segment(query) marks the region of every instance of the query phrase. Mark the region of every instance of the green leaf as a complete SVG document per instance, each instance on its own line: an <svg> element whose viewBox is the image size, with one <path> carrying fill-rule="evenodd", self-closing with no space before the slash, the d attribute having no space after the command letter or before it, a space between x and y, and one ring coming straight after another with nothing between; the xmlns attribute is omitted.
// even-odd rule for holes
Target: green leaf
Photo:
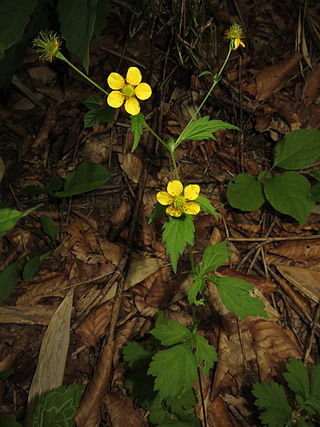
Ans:
<svg viewBox="0 0 320 427"><path fill-rule="evenodd" d="M64 184L64 182L59 176L53 175L46 184L44 188L44 191L48 194L53 195L54 192L59 191L63 188Z"/></svg>
<svg viewBox="0 0 320 427"><path fill-rule="evenodd" d="M33 278L42 262L49 256L50 256L53 251L54 250L51 250L43 254L39 255L38 255L30 259L25 265L23 269L23 273L22 277L24 282L28 282L29 281Z"/></svg>
<svg viewBox="0 0 320 427"><path fill-rule="evenodd" d="M105 106L104 109L93 109L84 114L84 128L94 127L100 124L101 123L111 123L113 120L115 116L115 109L112 108L108 106Z"/></svg>
<svg viewBox="0 0 320 427"><path fill-rule="evenodd" d="M144 115L140 112L139 114L131 116L131 128L133 132L134 136L134 140L133 145L131 150L132 154L136 149L137 148L145 126L145 122Z"/></svg>
<svg viewBox="0 0 320 427"><path fill-rule="evenodd" d="M86 386L81 384L77 384L73 385L64 385L50 391L43 395L36 406L32 416L32 427L42 427L46 426L55 427L73 427L75 422L75 417L77 408L80 402L81 397L84 391Z"/></svg>
<svg viewBox="0 0 320 427"><path fill-rule="evenodd" d="M87 109L92 110L99 110L103 105L103 100L101 96L94 94L95 95L91 95L83 101L83 103Z"/></svg>
<svg viewBox="0 0 320 427"><path fill-rule="evenodd" d="M23 427L23 425L16 421L11 417L8 415L1 415L0 418L0 427Z"/></svg>
<svg viewBox="0 0 320 427"><path fill-rule="evenodd" d="M20 261L20 259L15 262L9 265L0 272L0 303L4 302L10 295L12 292L16 284L17 280L18 272L19 272L18 268Z"/></svg>
<svg viewBox="0 0 320 427"><path fill-rule="evenodd" d="M38 205L23 212L8 208L0 209L0 237L7 231L15 226L19 220L23 217L27 216L39 207L43 205L41 204Z"/></svg>
<svg viewBox="0 0 320 427"><path fill-rule="evenodd" d="M11 0L9 1L1 1L0 4L0 59L2 58L4 50L18 43L22 38L26 27L35 8L40 0L30 0L26 1L16 0Z"/></svg>
<svg viewBox="0 0 320 427"><path fill-rule="evenodd" d="M215 139L213 133L222 130L229 129L240 130L238 127L220 120L209 120L209 116L205 116L200 118L189 123L184 129L181 134L179 138L179 142L186 140L194 140Z"/></svg>
<svg viewBox="0 0 320 427"><path fill-rule="evenodd" d="M274 166L283 167L281 168L295 170L307 167L314 163L320 155L320 131L312 129L298 129L300 130L295 130L287 134L283 139L276 147Z"/></svg>
<svg viewBox="0 0 320 427"><path fill-rule="evenodd" d="M198 198L194 201L197 202L199 204L202 210L212 215L216 220L218 219L218 215L215 209L211 203L207 198L202 196L198 196Z"/></svg>
<svg viewBox="0 0 320 427"><path fill-rule="evenodd" d="M264 411L260 416L262 423L270 426L268 427L282 427L289 424L292 418L292 412L291 408L288 403L283 387L274 382L269 383L264 382L254 384L252 392L256 399L255 403L260 409L264 409Z"/></svg>
<svg viewBox="0 0 320 427"><path fill-rule="evenodd" d="M266 180L264 183L264 190L266 198L274 208L280 212L291 216L297 220L301 224L305 223L315 203L311 200L310 193L311 186L308 180L300 174L295 172L286 172L282 174Z"/></svg>
<svg viewBox="0 0 320 427"><path fill-rule="evenodd" d="M49 216L45 215L41 215L40 218L41 225L44 232L44 233L48 235L54 243L56 242L57 238L57 228L53 220Z"/></svg>
<svg viewBox="0 0 320 427"><path fill-rule="evenodd" d="M320 364L316 364L318 365L314 365L312 369L311 380L311 394L312 398L317 399L320 401Z"/></svg>
<svg viewBox="0 0 320 427"><path fill-rule="evenodd" d="M182 254L187 244L193 245L194 237L194 233L195 229L191 215L183 215L179 218L168 217L168 221L164 224L163 231L163 241L166 245L166 249L171 261L173 271L176 272L178 259L180 254Z"/></svg>
<svg viewBox="0 0 320 427"><path fill-rule="evenodd" d="M193 353L195 360L196 365L202 368L202 374L204 375L209 372L209 370L213 368L214 362L218 360L218 357L215 348L209 344L207 340L202 336L198 334L194 333L191 338L191 344L193 348Z"/></svg>
<svg viewBox="0 0 320 427"><path fill-rule="evenodd" d="M198 77L201 77L207 75L213 76L213 73L209 71L204 71L200 73Z"/></svg>
<svg viewBox="0 0 320 427"><path fill-rule="evenodd" d="M88 75L89 63L89 46L94 30L96 18L96 10L97 0L59 0L58 7L62 36L66 40L67 48L81 59L86 72Z"/></svg>
<svg viewBox="0 0 320 427"><path fill-rule="evenodd" d="M308 172L308 174L314 178L318 181L320 181L320 169L316 170Z"/></svg>
<svg viewBox="0 0 320 427"><path fill-rule="evenodd" d="M106 22L105 18L108 16L111 9L111 0L98 0L96 8L97 13L94 31L94 34L97 38L101 33L103 29Z"/></svg>
<svg viewBox="0 0 320 427"><path fill-rule="evenodd" d="M150 415L149 414L149 419L151 423L158 426L159 425L171 420L172 419L172 415L164 406L163 400L160 396L158 392L156 396L156 397L149 407Z"/></svg>
<svg viewBox="0 0 320 427"><path fill-rule="evenodd" d="M183 393L192 387L192 383L197 379L197 366L189 343L183 343L166 350L161 350L154 356L149 366L148 374L156 377L154 389L159 391L159 395L163 400L169 397L173 398L179 394Z"/></svg>
<svg viewBox="0 0 320 427"><path fill-rule="evenodd" d="M260 183L252 176L248 174L239 174L230 180L227 187L227 198L229 203L232 207L246 211L253 211L259 209L265 200L263 194L261 183Z"/></svg>
<svg viewBox="0 0 320 427"><path fill-rule="evenodd" d="M195 392L193 388L191 388L188 390L183 394L178 395L173 398L168 398L166 399L166 403L170 410L180 418L184 417L186 414L186 410L193 409L194 405L195 407L197 403Z"/></svg>
<svg viewBox="0 0 320 427"><path fill-rule="evenodd" d="M100 165L88 162L82 162L76 169L76 170L68 175L65 181L64 190L60 192L55 193L54 195L59 198L68 197L75 195L84 193L92 190L107 183L111 176L110 172L104 167Z"/></svg>
<svg viewBox="0 0 320 427"><path fill-rule="evenodd" d="M161 204L157 202L154 206L150 217L148 221L148 224L150 224L157 219L165 214L167 206L161 205Z"/></svg>
<svg viewBox="0 0 320 427"><path fill-rule="evenodd" d="M253 288L253 285L245 281L239 279L224 277L219 277L215 275L212 275L207 278L215 284L223 303L230 312L244 319L247 315L256 316L267 317L262 301L258 297L248 295Z"/></svg>
<svg viewBox="0 0 320 427"><path fill-rule="evenodd" d="M308 374L307 370L302 361L293 358L288 362L286 363L286 367L288 372L284 373L283 375L290 389L295 393L301 396L305 400L307 400L310 394L310 387Z"/></svg>
<svg viewBox="0 0 320 427"><path fill-rule="evenodd" d="M311 187L311 191L310 196L312 200L316 203L319 203L320 201L320 182Z"/></svg>
<svg viewBox="0 0 320 427"><path fill-rule="evenodd" d="M178 322L174 320L165 317L161 311L156 318L155 328L150 331L151 334L160 341L162 345L170 346L179 342L187 339L191 334L190 330Z"/></svg>
<svg viewBox="0 0 320 427"><path fill-rule="evenodd" d="M200 305L204 305L204 298L201 296L204 290L206 285L206 281L203 277L199 276L198 276L193 279L193 281L192 285L189 289L187 294L188 296L188 301L191 306L191 304ZM199 295L200 293L200 297L198 297Z"/></svg>
<svg viewBox="0 0 320 427"><path fill-rule="evenodd" d="M127 362L130 368L134 368L136 365L141 363L141 361L149 360L152 356L152 352L151 352L147 350L140 344L135 341L131 342L128 342L124 347L122 352L124 360Z"/></svg>
<svg viewBox="0 0 320 427"><path fill-rule="evenodd" d="M205 250L203 255L201 269L201 275L204 275L216 269L225 263L229 256L228 245L227 240L208 246Z"/></svg>

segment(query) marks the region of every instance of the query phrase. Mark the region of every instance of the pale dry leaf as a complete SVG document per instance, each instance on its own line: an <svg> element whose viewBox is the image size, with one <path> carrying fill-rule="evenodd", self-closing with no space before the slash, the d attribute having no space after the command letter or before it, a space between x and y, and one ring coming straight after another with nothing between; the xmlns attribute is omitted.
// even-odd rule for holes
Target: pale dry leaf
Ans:
<svg viewBox="0 0 320 427"><path fill-rule="evenodd" d="M31 415L35 405L40 397L48 391L52 389L57 388L61 385L63 380L70 339L70 321L72 309L73 297L73 291L69 290L66 296L57 309L52 318L49 324L42 341L36 371L33 378L28 397L27 416L27 426L31 426Z"/></svg>
<svg viewBox="0 0 320 427"><path fill-rule="evenodd" d="M48 305L41 305L37 304L36 306L0 306L0 323L14 323L18 324L39 325L47 325L50 321L56 309Z"/></svg>
<svg viewBox="0 0 320 427"><path fill-rule="evenodd" d="M22 284L21 287L25 289L25 293L21 295L17 298L16 305L31 306L36 304L43 298L48 296L53 297L65 297L66 278L61 274L54 272L44 272L44 274L39 273L34 279L33 281L26 284Z"/></svg>
<svg viewBox="0 0 320 427"><path fill-rule="evenodd" d="M143 169L143 165L142 161L137 155L129 153L128 153L124 155L118 153L118 157L120 165L126 175L133 183L138 184L140 179L141 174Z"/></svg>
<svg viewBox="0 0 320 427"><path fill-rule="evenodd" d="M275 264L280 273L302 293L308 297L317 304L320 300L320 272L309 269L303 267Z"/></svg>
<svg viewBox="0 0 320 427"><path fill-rule="evenodd" d="M284 243L277 248L269 249L269 252L275 254L288 258L292 259L298 262L309 261L307 262L314 261L320 261L320 240L303 240L301 241L289 241Z"/></svg>
<svg viewBox="0 0 320 427"><path fill-rule="evenodd" d="M103 239L99 239L99 244L103 253L105 258L110 261L111 261L113 265L117 266L122 258L124 253L124 249L119 245L108 241L109 240Z"/></svg>

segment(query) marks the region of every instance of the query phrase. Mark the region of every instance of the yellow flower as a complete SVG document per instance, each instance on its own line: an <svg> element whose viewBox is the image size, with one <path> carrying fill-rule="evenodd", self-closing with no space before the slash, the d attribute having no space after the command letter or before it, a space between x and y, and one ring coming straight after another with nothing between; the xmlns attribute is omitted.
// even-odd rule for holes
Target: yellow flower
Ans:
<svg viewBox="0 0 320 427"><path fill-rule="evenodd" d="M158 202L163 205L169 205L166 209L166 213L174 217L179 217L183 214L189 214L194 215L198 214L200 210L200 205L196 202L192 202L198 198L200 191L199 185L188 185L183 189L182 183L178 180L173 180L168 183L167 187L167 191L162 191L158 192L156 197Z"/></svg>
<svg viewBox="0 0 320 427"><path fill-rule="evenodd" d="M245 47L245 45L242 40L242 39L244 36L244 34L241 26L237 24L233 24L230 28L225 31L225 35L226 39L233 41L233 50L236 50L240 45L243 47Z"/></svg>
<svg viewBox="0 0 320 427"><path fill-rule="evenodd" d="M138 99L145 100L151 96L152 92L151 87L146 83L141 83L142 77L140 70L136 67L130 67L127 72L126 79L123 78L120 74L113 72L107 77L108 84L112 90L108 96L107 101L108 105L114 108L118 108L124 104L126 111L132 115L137 115L140 111L140 105Z"/></svg>
<svg viewBox="0 0 320 427"><path fill-rule="evenodd" d="M52 31L41 31L38 36L34 39L33 44L34 49L37 53L40 59L45 61L52 62L53 59L57 54L61 45L61 41L57 35L57 34Z"/></svg>

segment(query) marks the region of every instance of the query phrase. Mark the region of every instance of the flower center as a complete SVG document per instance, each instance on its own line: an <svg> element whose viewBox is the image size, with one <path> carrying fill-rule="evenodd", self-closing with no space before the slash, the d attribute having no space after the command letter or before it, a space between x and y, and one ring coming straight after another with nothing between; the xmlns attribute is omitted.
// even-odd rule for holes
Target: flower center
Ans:
<svg viewBox="0 0 320 427"><path fill-rule="evenodd" d="M183 206L185 205L186 201L185 197L183 196L177 196L174 201L173 204L176 209L180 212L184 211L183 210Z"/></svg>
<svg viewBox="0 0 320 427"><path fill-rule="evenodd" d="M123 89L123 94L127 97L132 97L135 93L133 86L129 85L131 84L126 84Z"/></svg>

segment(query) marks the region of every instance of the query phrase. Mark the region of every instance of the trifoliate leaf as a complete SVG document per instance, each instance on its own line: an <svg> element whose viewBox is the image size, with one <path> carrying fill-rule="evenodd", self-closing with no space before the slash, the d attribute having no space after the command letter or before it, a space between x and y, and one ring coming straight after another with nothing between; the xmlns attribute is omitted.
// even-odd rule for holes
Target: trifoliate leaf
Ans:
<svg viewBox="0 0 320 427"><path fill-rule="evenodd" d="M311 198L310 194L311 186L308 180L302 175L296 172L286 172L282 174L266 180L263 184L266 198L273 207L280 212L291 216L297 220L301 224L305 223L315 203Z"/></svg>
<svg viewBox="0 0 320 427"><path fill-rule="evenodd" d="M185 343L181 344L178 344L169 349L159 351L153 358L149 366L148 374L156 377L154 389L159 391L159 395L163 400L169 397L173 398L179 394L184 393L192 387L192 383L197 379L197 366L189 343Z"/></svg>
<svg viewBox="0 0 320 427"><path fill-rule="evenodd" d="M206 284L206 280L202 277L198 276L193 279L193 282L187 293L188 297L188 300L189 304L202 305L204 305L204 300L201 296L202 293L205 288ZM200 293L200 299L198 296Z"/></svg>
<svg viewBox="0 0 320 427"><path fill-rule="evenodd" d="M229 203L232 207L246 211L253 211L259 209L265 200L263 195L262 186L252 175L246 174L239 174L230 180L227 186L227 198Z"/></svg>
<svg viewBox="0 0 320 427"><path fill-rule="evenodd" d="M151 334L160 341L162 345L170 346L188 338L191 334L190 330L178 322L174 320L165 317L161 311L156 318L155 328L150 331Z"/></svg>
<svg viewBox="0 0 320 427"><path fill-rule="evenodd" d="M167 206L161 205L161 204L157 202L154 206L149 219L148 222L148 224L150 224L157 219L165 214Z"/></svg>
<svg viewBox="0 0 320 427"><path fill-rule="evenodd" d="M216 269L225 263L229 256L228 247L228 243L226 240L216 244L208 246L205 250L203 255L201 269L201 275L204 275Z"/></svg>
<svg viewBox="0 0 320 427"><path fill-rule="evenodd" d="M248 315L255 316L268 317L265 311L263 302L258 297L248 295L253 288L253 285L245 281L239 279L224 277L219 277L215 275L211 275L207 278L215 284L223 303L230 312L244 319Z"/></svg>
<svg viewBox="0 0 320 427"><path fill-rule="evenodd" d="M131 116L131 128L133 132L134 136L134 140L133 145L131 150L132 154L138 146L141 137L143 132L143 128L145 127L145 122L144 115L140 112L139 114Z"/></svg>
<svg viewBox="0 0 320 427"><path fill-rule="evenodd" d="M192 336L190 341L193 348L193 353L196 361L196 365L202 367L202 374L205 375L209 370L213 368L214 362L218 360L218 357L215 348L209 344L205 338L198 334L194 333Z"/></svg>
<svg viewBox="0 0 320 427"><path fill-rule="evenodd" d="M64 190L60 192L54 194L56 197L63 198L84 193L92 190L102 185L106 184L111 177L111 173L107 169L101 165L89 162L83 162L71 173L67 175L64 186Z"/></svg>
<svg viewBox="0 0 320 427"><path fill-rule="evenodd" d="M189 123L184 129L178 139L180 143L185 140L196 140L211 139L215 139L213 133L222 130L229 129L240 130L238 127L220 120L210 120L208 115L200 118Z"/></svg>
<svg viewBox="0 0 320 427"><path fill-rule="evenodd" d="M194 237L194 233L195 229L191 215L183 215L179 218L168 217L168 221L164 224L162 240L166 245L166 250L170 258L172 266L173 271L176 272L179 255L183 253L185 248L187 244L193 245Z"/></svg>
<svg viewBox="0 0 320 427"><path fill-rule="evenodd" d="M310 394L310 386L308 374L307 370L302 361L293 358L288 362L286 364L287 372L283 374L284 377L290 389L295 393L301 396L305 400L307 400Z"/></svg>
<svg viewBox="0 0 320 427"><path fill-rule="evenodd" d="M211 203L206 197L200 196L194 201L197 202L199 204L202 210L212 215L216 219L218 219L218 215L215 209Z"/></svg>
<svg viewBox="0 0 320 427"><path fill-rule="evenodd" d="M36 406L32 416L32 427L39 427L48 426L53 427L73 427L77 408L80 402L81 397L85 389L85 385L77 384L75 385L63 385L56 389L50 391L43 395Z"/></svg>
<svg viewBox="0 0 320 427"><path fill-rule="evenodd" d="M269 383L264 382L254 384L252 392L256 399L255 403L259 408L264 410L260 416L262 423L266 424L270 427L282 427L289 424L292 418L292 410L288 403L283 387L274 382Z"/></svg>
<svg viewBox="0 0 320 427"><path fill-rule="evenodd" d="M286 135L280 143L276 146L274 166L277 166L286 169L298 170L309 166L316 161L320 154L320 131L313 129L300 129L292 131Z"/></svg>

